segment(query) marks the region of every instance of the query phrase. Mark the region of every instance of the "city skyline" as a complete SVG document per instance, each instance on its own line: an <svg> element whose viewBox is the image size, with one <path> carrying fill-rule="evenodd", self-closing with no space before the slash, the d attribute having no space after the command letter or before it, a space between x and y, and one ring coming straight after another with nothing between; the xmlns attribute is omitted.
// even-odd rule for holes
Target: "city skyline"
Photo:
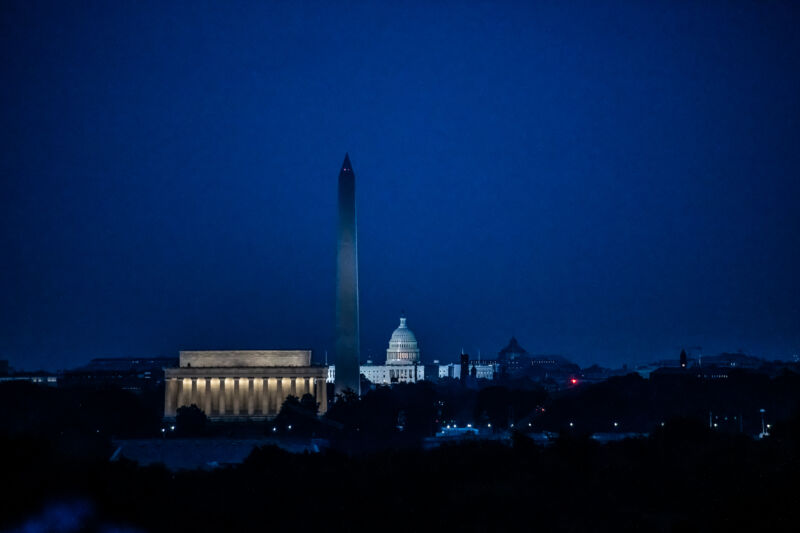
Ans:
<svg viewBox="0 0 800 533"><path fill-rule="evenodd" d="M455 359L461 349L491 357L514 336L532 353L560 354L582 365L618 366L676 357L682 347L703 346L704 354L741 351L769 359L790 357L800 351L800 250L798 110L800 38L795 32L798 10L786 3L670 7L659 4L630 8L566 2L555 6L388 7L384 6L319 7L310 18L301 6L251 6L247 9L112 6L38 9L25 3L1 10L3 47L2 178L0 357L18 368L68 369L96 357L173 355L188 349L312 348L316 362L335 353L336 171L345 151L358 167L361 359L378 359L402 309L411 317L424 361Z"/></svg>

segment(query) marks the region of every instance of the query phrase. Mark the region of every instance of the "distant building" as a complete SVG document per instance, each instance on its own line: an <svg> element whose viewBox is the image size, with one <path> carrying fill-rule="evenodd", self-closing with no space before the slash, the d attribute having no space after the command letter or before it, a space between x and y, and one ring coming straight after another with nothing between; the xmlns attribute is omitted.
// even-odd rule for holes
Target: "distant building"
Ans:
<svg viewBox="0 0 800 533"><path fill-rule="evenodd" d="M378 385L389 385L397 383L414 383L425 379L425 367L422 365L410 365L402 367L394 367L387 365L373 365L368 363L360 365L360 371L363 376L372 383Z"/></svg>
<svg viewBox="0 0 800 533"><path fill-rule="evenodd" d="M422 365L420 359L420 350L415 334L408 328L406 316L401 316L399 325L392 334L388 346L385 364L381 365L374 364L370 361L360 365L360 372L367 380L376 385L390 385L398 383L413 383L427 379L432 380L447 378L461 379L463 361L458 364L444 364ZM493 379L495 372L495 366L491 364L483 364L470 361L467 355L466 363L468 376L474 369L475 378L480 379ZM336 366L331 364L328 368L327 382L335 384L336 376Z"/></svg>
<svg viewBox="0 0 800 533"><path fill-rule="evenodd" d="M327 367L311 365L311 351L303 350L286 351L278 350L260 351L180 351L179 367L165 369L165 417L174 417L179 407L195 404L213 420L255 420L268 418L277 415L285 399L290 395L301 397L307 393L313 395L319 404L319 413L327 411Z"/></svg>
<svg viewBox="0 0 800 533"><path fill-rule="evenodd" d="M401 316L399 325L392 334L387 351L386 362L387 365L400 365L419 364L420 360L420 352L417 340L414 334L407 326L405 316Z"/></svg>
<svg viewBox="0 0 800 533"><path fill-rule="evenodd" d="M462 382L466 382L469 376L469 355L462 351L460 358L460 378Z"/></svg>
<svg viewBox="0 0 800 533"><path fill-rule="evenodd" d="M762 373L770 375L776 368L785 368L788 364L779 362L770 363L761 358L739 353L726 353L710 356L700 356L696 359L687 358L685 351L682 350L679 359L655 361L647 365L640 366L636 371L645 378L657 379L688 378L706 380L721 380L728 379L732 371L738 371Z"/></svg>
<svg viewBox="0 0 800 533"><path fill-rule="evenodd" d="M15 381L25 381L42 385L53 386L58 386L58 377L51 373L43 371L36 371L34 372L14 372L4 376L0 376L0 383Z"/></svg>
<svg viewBox="0 0 800 533"><path fill-rule="evenodd" d="M528 353L525 349L520 346L516 338L512 336L507 346L500 350L498 354L497 361L499 365L501 374L506 374L515 373L527 366L526 361Z"/></svg>
<svg viewBox="0 0 800 533"><path fill-rule="evenodd" d="M701 380L705 381L712 380L724 380L729 378L732 369L728 367L708 366L702 367L683 368L679 367L662 367L650 372L649 379L656 381L673 380L677 379L694 380Z"/></svg>
<svg viewBox="0 0 800 533"><path fill-rule="evenodd" d="M474 370L475 379L485 379L492 380L495 376L495 364L489 364L473 360L468 363L468 375L472 376ZM463 365L451 363L439 365L439 372L438 377L442 379L448 378L461 380Z"/></svg>
<svg viewBox="0 0 800 533"><path fill-rule="evenodd" d="M73 369L62 371L59 376L59 386L108 387L116 387L137 392L155 389L164 385L164 368L178 366L178 358L172 357L138 357L134 358L94 358L87 365Z"/></svg>
<svg viewBox="0 0 800 533"><path fill-rule="evenodd" d="M17 371L10 366L8 360L0 360L0 383L15 381L25 381L42 385L55 386L58 384L58 377L53 373L45 371Z"/></svg>
<svg viewBox="0 0 800 533"><path fill-rule="evenodd" d="M758 369L767 362L761 358L740 353L722 353L715 356L704 356L698 361L699 366L709 366L724 367L746 369Z"/></svg>
<svg viewBox="0 0 800 533"><path fill-rule="evenodd" d="M375 365L370 362L360 365L360 372L368 380L374 384L383 385L389 385L397 383L414 383L425 379L425 366L420 364L420 352L418 343L415 334L407 327L407 320L405 316L401 316L399 325L394 331L391 336L386 354L386 360L385 365Z"/></svg>

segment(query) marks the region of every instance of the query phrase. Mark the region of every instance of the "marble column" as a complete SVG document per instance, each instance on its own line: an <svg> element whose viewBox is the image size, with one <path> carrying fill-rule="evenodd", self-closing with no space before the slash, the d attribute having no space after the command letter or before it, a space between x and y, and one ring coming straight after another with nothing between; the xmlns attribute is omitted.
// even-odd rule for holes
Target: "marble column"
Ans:
<svg viewBox="0 0 800 533"><path fill-rule="evenodd" d="M262 382L261 407L261 414L265 416L269 414L269 404L268 385L269 381L268 378L262 378Z"/></svg>
<svg viewBox="0 0 800 533"><path fill-rule="evenodd" d="M232 380L234 381L233 390L233 415L235 416L239 415L240 411L240 378L236 377Z"/></svg>
<svg viewBox="0 0 800 533"><path fill-rule="evenodd" d="M207 416L211 416L212 403L211 398L211 378L204 378L203 397L203 410Z"/></svg>
<svg viewBox="0 0 800 533"><path fill-rule="evenodd" d="M198 397L197 378L193 377L191 380L191 397L187 405L191 405L193 404L198 405L199 401Z"/></svg>
<svg viewBox="0 0 800 533"><path fill-rule="evenodd" d="M177 407L177 396L178 392L177 385L177 380L173 378L166 380L165 393L165 416L175 416Z"/></svg>
<svg viewBox="0 0 800 533"><path fill-rule="evenodd" d="M176 410L184 405L184 382L183 378L176 378L177 385L176 400Z"/></svg>
<svg viewBox="0 0 800 533"><path fill-rule="evenodd" d="M284 378L278 378L277 381L276 399L275 408L276 415L280 410L282 404L285 398L284 385Z"/></svg>
<svg viewBox="0 0 800 533"><path fill-rule="evenodd" d="M254 382L254 378L250 376L247 380L247 409L247 414L251 417L254 413L255 397Z"/></svg>
<svg viewBox="0 0 800 533"><path fill-rule="evenodd" d="M325 378L321 378L317 380L320 382L321 392L321 398L318 400L320 404L319 411L321 413L327 412L327 383Z"/></svg>
<svg viewBox="0 0 800 533"><path fill-rule="evenodd" d="M219 398L219 408L218 406L220 416L225 416L227 407L226 402L226 393L225 378L221 377L219 380L219 390L218 394Z"/></svg>
<svg viewBox="0 0 800 533"><path fill-rule="evenodd" d="M220 414L219 405L219 398L220 394L219 379L217 378L210 378L211 388L211 410L210 412L216 416Z"/></svg>
<svg viewBox="0 0 800 533"><path fill-rule="evenodd" d="M278 386L279 378L268 378L268 414L273 415L277 413L277 409L276 407L278 400L277 401L278 391Z"/></svg>

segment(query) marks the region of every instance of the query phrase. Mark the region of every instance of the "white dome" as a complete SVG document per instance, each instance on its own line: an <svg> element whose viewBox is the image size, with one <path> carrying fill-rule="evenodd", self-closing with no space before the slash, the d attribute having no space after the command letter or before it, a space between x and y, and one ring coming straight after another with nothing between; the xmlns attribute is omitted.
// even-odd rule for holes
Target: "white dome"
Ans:
<svg viewBox="0 0 800 533"><path fill-rule="evenodd" d="M407 328L405 317L401 317L399 326L392 334L387 352L386 365L399 364L414 364L419 363L419 350L417 341L413 332Z"/></svg>

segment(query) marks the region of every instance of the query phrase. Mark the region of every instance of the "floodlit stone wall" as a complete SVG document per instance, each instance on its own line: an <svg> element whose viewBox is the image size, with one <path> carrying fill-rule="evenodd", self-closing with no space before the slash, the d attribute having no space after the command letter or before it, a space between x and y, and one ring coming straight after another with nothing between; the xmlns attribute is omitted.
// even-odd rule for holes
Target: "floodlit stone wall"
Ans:
<svg viewBox="0 0 800 533"><path fill-rule="evenodd" d="M215 368L226 367L244 368L249 367L302 367L311 365L311 350L230 350L228 351L180 351L180 368L189 367L202 368L211 367Z"/></svg>

